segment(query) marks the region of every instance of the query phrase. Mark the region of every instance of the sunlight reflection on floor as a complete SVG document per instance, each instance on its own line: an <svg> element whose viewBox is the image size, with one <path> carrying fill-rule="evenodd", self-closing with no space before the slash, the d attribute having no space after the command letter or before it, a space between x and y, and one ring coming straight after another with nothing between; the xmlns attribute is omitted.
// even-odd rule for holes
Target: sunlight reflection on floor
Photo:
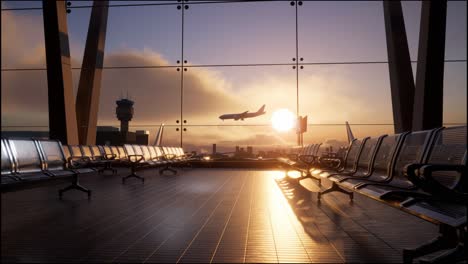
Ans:
<svg viewBox="0 0 468 264"><path fill-rule="evenodd" d="M267 205L270 218L270 223L273 233L274 241L277 253L277 259L280 263L285 262L310 262L310 258L306 250L304 250L304 245L302 239L298 239L300 233L305 235L293 211L289 205L284 195L276 183L275 180L283 178L285 175L283 171L270 171L265 173L267 177L274 180L267 180L263 190L266 192ZM301 173L294 171L288 172L288 176L293 177L299 177Z"/></svg>

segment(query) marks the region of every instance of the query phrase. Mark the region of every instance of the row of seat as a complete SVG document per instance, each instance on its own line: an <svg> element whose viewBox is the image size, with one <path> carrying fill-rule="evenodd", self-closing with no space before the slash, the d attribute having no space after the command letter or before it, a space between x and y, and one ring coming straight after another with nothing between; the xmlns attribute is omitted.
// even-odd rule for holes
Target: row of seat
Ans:
<svg viewBox="0 0 468 264"><path fill-rule="evenodd" d="M184 153L182 148L172 147L141 146L137 145L111 146L62 145L59 141L53 140L14 138L1 138L1 188L2 192L26 188L56 179L72 179L72 185L58 191L61 198L64 192L73 189L84 191L90 196L92 192L80 185L78 181L78 176L83 174L108 170L116 172L112 165L129 166L134 176L137 168L149 164L162 166L166 170L176 171L170 167L182 164L186 164L189 160L189 156ZM123 181L129 177L123 177ZM145 179L139 176L140 179Z"/></svg>
<svg viewBox="0 0 468 264"><path fill-rule="evenodd" d="M320 178L310 177L310 172L314 165L318 163L320 159L319 152L320 147L322 143L312 144L297 148L291 153L286 157L281 157L276 159L279 161L281 167L285 170L285 174L288 174L288 170L291 169L301 172L303 177L309 177L317 180L319 185L321 185Z"/></svg>
<svg viewBox="0 0 468 264"><path fill-rule="evenodd" d="M64 189L59 190L60 198L64 192L71 189L77 189L86 192L90 197L91 191L78 184L78 175L94 172L94 170L85 166L86 162L83 158L77 157L66 157L62 146L60 142L52 140L14 139L7 139L1 138L1 184L2 192L31 186L52 180L69 178L72 179L72 184Z"/></svg>
<svg viewBox="0 0 468 264"><path fill-rule="evenodd" d="M75 145L64 146L64 150L66 158L70 157L89 158L88 163L93 166L102 168L98 169L98 172L102 172L106 170L110 170L116 174L116 170L112 168L112 165L122 165L126 166L130 165L131 168L142 167L148 167L142 165L153 165L164 166L165 170L169 170L176 174L176 171L170 167L176 164L187 163L189 156L185 153L181 147L151 146L126 144L123 146L97 146ZM136 177L144 181L144 178L134 175L134 171L132 169L132 177ZM122 181L125 181L125 176Z"/></svg>
<svg viewBox="0 0 468 264"><path fill-rule="evenodd" d="M124 147L127 156L125 158L129 160L131 165L131 174L121 179L124 183L126 179L133 177L139 179L144 182L144 178L136 174L136 171L140 169L151 168L161 168L158 173L163 174L164 171L169 171L176 175L177 171L172 167L183 165L190 166L190 161L192 160L191 155L185 153L181 147L164 147L141 145L135 145L125 144Z"/></svg>
<svg viewBox="0 0 468 264"><path fill-rule="evenodd" d="M356 139L351 142L342 166L332 169L315 164L308 174L299 178L285 178L286 184L296 184L304 178L323 179L328 179L332 181L332 187L324 191L318 193L318 200L323 195L330 192L336 191L348 194L352 200L354 191L440 225L441 234L439 238L417 249L403 251L405 260L410 263L413 258L421 256L442 248L453 248L439 258L446 260L463 253L467 235L467 210L466 206L468 202L467 143L466 126L458 126L421 131Z"/></svg>

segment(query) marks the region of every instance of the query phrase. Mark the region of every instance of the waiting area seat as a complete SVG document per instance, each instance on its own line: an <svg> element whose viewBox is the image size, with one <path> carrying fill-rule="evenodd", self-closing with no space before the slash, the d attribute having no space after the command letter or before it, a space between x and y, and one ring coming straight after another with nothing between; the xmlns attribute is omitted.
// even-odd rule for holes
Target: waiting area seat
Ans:
<svg viewBox="0 0 468 264"><path fill-rule="evenodd" d="M19 189L28 188L54 180L67 178L72 180L72 185L58 191L60 199L65 191L76 189L87 193L89 198L92 192L80 185L78 181L79 175L86 173L93 172L93 170L88 168L82 168L87 161L82 158L69 156L68 159L60 142L51 140L17 139L2 139L2 169L1 192L15 191Z"/></svg>
<svg viewBox="0 0 468 264"><path fill-rule="evenodd" d="M319 177L315 177L310 173L312 168L318 164L319 158L318 154L321 143L319 144L315 144L307 145L299 149L299 151L295 153L291 153L287 158L281 157L276 160L280 162L281 166L285 171L286 176L289 170L295 170L301 173L301 177L289 178L284 178L290 180L285 183L291 183L291 181L299 182L302 178L310 178L318 181L319 186L321 184L321 180Z"/></svg>
<svg viewBox="0 0 468 264"><path fill-rule="evenodd" d="M93 148L93 152L98 151L101 153L101 158L103 161L104 167L100 169L99 173L100 172L102 173L107 170L108 170L112 172L112 174L116 174L117 172L118 171L111 166L117 162L117 154L114 154L110 146L104 145L106 146L94 146Z"/></svg>
<svg viewBox="0 0 468 264"><path fill-rule="evenodd" d="M185 154L181 147L166 147L141 145L107 146L67 145L63 145L58 141L51 140L19 139L12 139L2 138L1 142L2 146L1 151L2 166L1 187L2 192L11 191L34 186L38 183L61 178L72 178L72 184L59 192L60 199L64 192L73 189L84 191L90 196L92 192L80 185L78 181L78 175L97 172L101 173L109 169L114 175L118 172L111 165L130 167L131 174L122 178L122 182L131 177L139 179L144 182L144 178L136 174L137 170L148 168L160 168L159 173L162 174L167 171L177 174L176 166L186 166L191 159L190 155Z"/></svg>
<svg viewBox="0 0 468 264"><path fill-rule="evenodd" d="M165 171L168 171L175 175L178 171L174 167L186 165L190 159L190 156L185 154L182 148L161 146L151 146L143 145L125 144L123 148L125 152L124 156L127 164L130 166L131 170L130 174L122 178L123 184L129 178L136 178L144 182L144 177L138 175L135 173L139 170L154 168L159 168L159 174L164 174ZM123 159L121 155L119 159Z"/></svg>
<svg viewBox="0 0 468 264"><path fill-rule="evenodd" d="M287 176L276 182L284 189L302 188L304 180L315 180L321 187L321 180L326 180L331 184L330 188L317 192L318 202L325 194L336 192L347 194L351 201L356 193L438 225L440 234L435 240L414 249L404 249L403 254L404 262L411 263L414 259L445 250L434 257L434 261L451 263L467 259L466 241L468 236L467 217L468 185L466 125L387 135L351 140L345 158L334 168L322 163L318 154L321 144L311 144L301 148L287 158L276 159L285 170L296 170L300 172L299 178ZM8 192L41 185L50 181L62 179L71 180L71 185L58 191L61 199L64 192L74 189L84 192L90 197L92 191L79 184L79 175L110 170L115 174L112 165L130 167L130 174L122 178L122 183L131 178L136 178L144 182L146 178L136 173L141 170L157 168L161 175L167 170L176 175L178 167L191 166L192 156L185 153L181 147L155 146L128 144L121 146L104 146L62 145L60 141L16 138L1 138L1 192Z"/></svg>
<svg viewBox="0 0 468 264"><path fill-rule="evenodd" d="M322 195L336 191L350 195L351 200L355 192L439 225L440 235L437 239L415 249L408 249L404 251L404 261L410 263L414 259L444 249L449 249L438 256L433 260L450 263L466 259L468 185L467 160L467 150L466 125L428 130L360 139L352 140L342 167L333 170L320 168L313 169L311 174L331 181L331 187L323 191L318 192L318 202Z"/></svg>

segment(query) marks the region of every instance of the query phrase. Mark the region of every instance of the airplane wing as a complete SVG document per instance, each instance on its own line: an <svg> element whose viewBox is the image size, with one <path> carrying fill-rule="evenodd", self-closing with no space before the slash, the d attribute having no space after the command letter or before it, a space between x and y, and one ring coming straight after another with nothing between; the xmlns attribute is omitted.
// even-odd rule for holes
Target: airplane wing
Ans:
<svg viewBox="0 0 468 264"><path fill-rule="evenodd" d="M238 114L237 117L233 120L237 120L236 121L240 119L240 120L244 120L244 119L246 116L248 112L249 111L245 111L245 112Z"/></svg>

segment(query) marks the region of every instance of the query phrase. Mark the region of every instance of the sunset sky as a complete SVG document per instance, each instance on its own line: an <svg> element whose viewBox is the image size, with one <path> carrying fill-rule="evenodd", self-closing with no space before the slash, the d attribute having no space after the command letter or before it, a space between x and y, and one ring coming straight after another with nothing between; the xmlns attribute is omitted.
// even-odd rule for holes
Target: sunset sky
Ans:
<svg viewBox="0 0 468 264"><path fill-rule="evenodd" d="M270 125L271 114L276 109L287 108L296 113L296 72L291 65L265 66L234 66L238 64L290 64L295 54L295 8L286 1L248 3L191 4L185 12L184 58L190 67L184 73L183 102L183 115L190 126L184 134L184 145L195 148L216 143L227 146L250 144L256 146L291 144L295 141L295 132L283 133L275 132ZM175 120L180 119L181 75L174 67L181 58L182 12L174 6L110 7L109 11L104 66L165 66L151 69L106 69L103 74L98 125L119 125L115 115L115 101L128 92L135 105L135 115L130 125L131 130L141 129L148 130L154 135L158 124L176 125ZM306 143L323 142L329 139L345 140L345 126L317 125L322 124L344 124L346 120L352 124L393 124L388 68L388 64L360 64L356 65L306 65L299 72L299 115L309 115L309 132L304 135ZM387 61L387 54L382 1L347 2L306 2L298 8L299 56L306 63L331 62ZM46 70L34 71L2 71L2 127L36 125L48 129ZM17 68L45 68L45 58L42 10L2 11L2 69ZM446 62L444 81L444 123L467 123L466 62ZM467 32L466 1L449 1L448 6L445 60L466 60ZM74 8L68 16L68 26L73 67L80 67L85 43L91 8ZM411 58L417 60L421 2L402 1ZM244 121L218 120L220 114L257 110L262 104L266 104L267 115ZM393 132L393 126L356 126L352 127L357 137ZM41 7L41 2L2 1L2 9L24 7ZM174 127L167 126L165 135L168 144L176 144L179 136ZM79 70L73 70L73 79L76 90L79 79ZM72 1L72 6L91 5L91 1ZM261 126L206 126L202 125L265 125ZM233 65L225 68L218 65ZM118 1L123 4L131 1Z"/></svg>

